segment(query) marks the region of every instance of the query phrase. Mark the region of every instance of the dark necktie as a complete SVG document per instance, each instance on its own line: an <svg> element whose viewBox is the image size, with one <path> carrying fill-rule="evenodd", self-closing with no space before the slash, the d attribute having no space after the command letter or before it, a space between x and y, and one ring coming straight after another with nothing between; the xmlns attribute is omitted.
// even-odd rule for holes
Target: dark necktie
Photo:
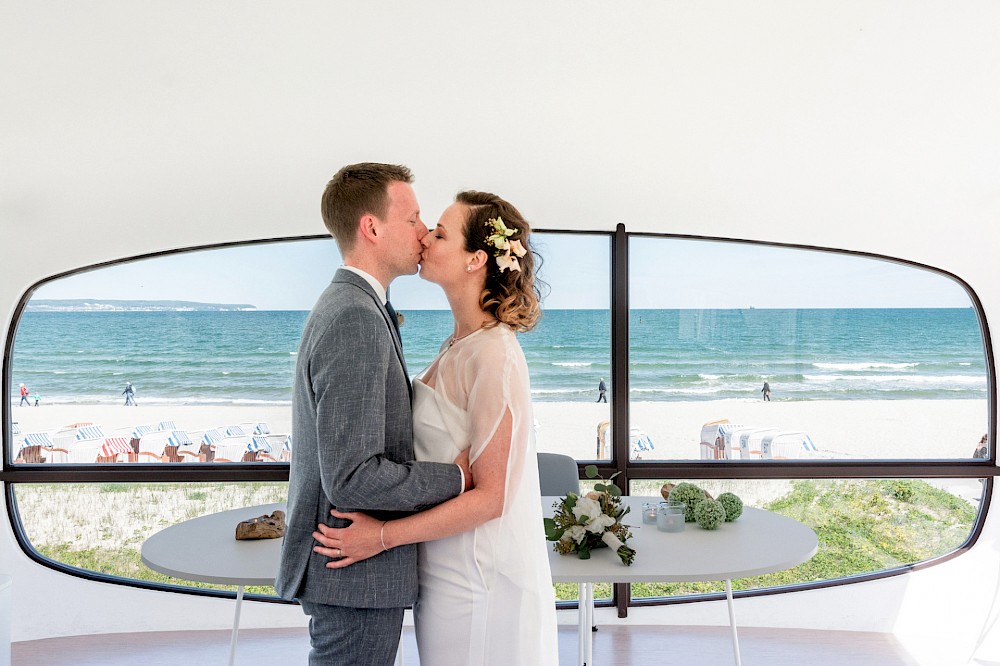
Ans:
<svg viewBox="0 0 1000 666"><path fill-rule="evenodd" d="M397 314L395 310L389 301L386 301L385 308L389 316L390 321L396 333L397 338L401 341L401 336L399 328L398 318Z"/></svg>

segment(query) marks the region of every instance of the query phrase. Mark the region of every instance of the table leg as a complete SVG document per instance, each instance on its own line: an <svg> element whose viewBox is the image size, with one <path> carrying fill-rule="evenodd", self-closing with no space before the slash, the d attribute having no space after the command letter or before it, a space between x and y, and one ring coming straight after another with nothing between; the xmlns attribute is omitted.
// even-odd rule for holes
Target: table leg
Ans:
<svg viewBox="0 0 1000 666"><path fill-rule="evenodd" d="M586 621L583 629L586 636L585 664L588 666L593 666L593 654L592 650L593 644L593 612L594 608L593 587L592 583L586 583Z"/></svg>
<svg viewBox="0 0 1000 666"><path fill-rule="evenodd" d="M725 586L728 609L734 655L735 663L736 666L741 666L741 658L738 639L731 584L731 579L725 579Z"/></svg>
<svg viewBox="0 0 1000 666"><path fill-rule="evenodd" d="M233 666L235 662L235 655L237 643L239 625L240 621L241 606L243 598L244 586L239 585L237 591L236 604L233 628L231 638L231 642L228 666Z"/></svg>
<svg viewBox="0 0 1000 666"><path fill-rule="evenodd" d="M590 633L586 624L586 583L578 583L578 658L577 663L581 666L586 666L586 641Z"/></svg>

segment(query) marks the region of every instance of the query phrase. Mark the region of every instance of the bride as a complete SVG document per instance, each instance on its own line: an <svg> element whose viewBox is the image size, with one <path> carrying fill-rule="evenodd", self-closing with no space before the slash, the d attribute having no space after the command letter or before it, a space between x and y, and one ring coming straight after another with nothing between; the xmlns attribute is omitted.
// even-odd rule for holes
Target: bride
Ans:
<svg viewBox="0 0 1000 666"><path fill-rule="evenodd" d="M515 333L532 329L540 313L528 224L514 206L494 194L470 191L460 193L424 240L420 276L443 287L455 318L455 329L431 364L414 379L414 446L417 460L452 462L460 451L468 448L475 487L456 498L421 513L385 522L357 513L331 512L334 516L354 520L348 528L318 527L316 552L334 557L327 567L343 567L399 545L419 543L419 595L413 611L420 662L433 665L558 664L555 605L543 528L527 365Z"/></svg>

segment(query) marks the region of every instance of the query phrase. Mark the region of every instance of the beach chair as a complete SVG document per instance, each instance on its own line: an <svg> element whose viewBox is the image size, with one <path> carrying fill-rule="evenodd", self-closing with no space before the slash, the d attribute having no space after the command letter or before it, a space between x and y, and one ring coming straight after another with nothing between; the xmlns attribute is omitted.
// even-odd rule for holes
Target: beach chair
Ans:
<svg viewBox="0 0 1000 666"><path fill-rule="evenodd" d="M199 460L202 462L213 462L215 455L215 451L217 444L221 442L223 438L219 430L214 428L202 431L197 431L191 435L199 445Z"/></svg>
<svg viewBox="0 0 1000 666"><path fill-rule="evenodd" d="M214 462L253 462L257 460L257 452L249 449L252 439L247 436L235 436L231 437L224 437L219 443L215 445L215 453Z"/></svg>
<svg viewBox="0 0 1000 666"><path fill-rule="evenodd" d="M50 436L47 432L26 433L20 438L19 450L14 462L16 463L35 464L41 464L51 460L51 456L50 452L53 447L53 442Z"/></svg>
<svg viewBox="0 0 1000 666"><path fill-rule="evenodd" d="M266 460L277 462L277 461L272 455L273 448L267 435L253 435L250 443L247 448L248 454L244 454L244 462L258 462Z"/></svg>
<svg viewBox="0 0 1000 666"><path fill-rule="evenodd" d="M270 430L269 425L265 422L251 422L249 423L244 423L240 424L245 433L256 435L270 435Z"/></svg>
<svg viewBox="0 0 1000 666"><path fill-rule="evenodd" d="M741 431L739 438L740 459L747 460L757 460L762 459L763 455L762 450L762 441L765 436L777 432L776 428L755 428Z"/></svg>
<svg viewBox="0 0 1000 666"><path fill-rule="evenodd" d="M794 459L802 458L802 456L816 450L815 446L805 432L797 431L781 431L764 436L761 444L762 458L775 460Z"/></svg>
<svg viewBox="0 0 1000 666"><path fill-rule="evenodd" d="M170 459L169 462L200 462L200 443L196 443L185 430L172 430L168 439L168 443L165 449L169 459L172 453L177 458L176 460Z"/></svg>
<svg viewBox="0 0 1000 666"><path fill-rule="evenodd" d="M142 436L139 441L139 450L137 453L137 462L144 463L149 463L170 462L172 457L174 462L181 462L176 452L177 447L169 444L170 431L154 430ZM168 446L171 448L171 452L166 451Z"/></svg>
<svg viewBox="0 0 1000 666"><path fill-rule="evenodd" d="M53 446L57 448L70 449L78 442L98 440L106 436L102 427L91 423L74 423L57 430L53 437Z"/></svg>
<svg viewBox="0 0 1000 666"><path fill-rule="evenodd" d="M119 435L114 435L105 437L99 451L97 462L105 463L124 462L128 462L130 455L133 451L128 437Z"/></svg>
<svg viewBox="0 0 1000 666"><path fill-rule="evenodd" d="M156 425L156 430L161 431L171 431L176 429L177 427L174 421L161 421Z"/></svg>
<svg viewBox="0 0 1000 666"><path fill-rule="evenodd" d="M98 458L104 441L100 439L88 439L78 442L69 448L67 456L67 462L74 464L87 464L100 462Z"/></svg>
<svg viewBox="0 0 1000 666"><path fill-rule="evenodd" d="M18 435L22 434L22 432L21 428L18 423L19 422L13 422L12 425L12 435Z"/></svg>
<svg viewBox="0 0 1000 666"><path fill-rule="evenodd" d="M630 454L630 458L634 460L642 459L644 455L648 458L655 457L650 455L655 448L649 436L638 427L631 427L629 430Z"/></svg>

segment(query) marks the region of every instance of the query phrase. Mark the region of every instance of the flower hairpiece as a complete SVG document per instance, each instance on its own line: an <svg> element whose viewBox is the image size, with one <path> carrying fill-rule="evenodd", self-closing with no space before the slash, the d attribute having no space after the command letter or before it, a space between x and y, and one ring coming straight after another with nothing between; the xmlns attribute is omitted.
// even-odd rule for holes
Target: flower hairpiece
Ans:
<svg viewBox="0 0 1000 666"><path fill-rule="evenodd" d="M526 250L519 240L510 239L518 230L507 228L501 217L489 219L484 225L490 230L485 242L491 248L501 273L505 270L514 271L520 271L520 266L517 258L526 255Z"/></svg>

